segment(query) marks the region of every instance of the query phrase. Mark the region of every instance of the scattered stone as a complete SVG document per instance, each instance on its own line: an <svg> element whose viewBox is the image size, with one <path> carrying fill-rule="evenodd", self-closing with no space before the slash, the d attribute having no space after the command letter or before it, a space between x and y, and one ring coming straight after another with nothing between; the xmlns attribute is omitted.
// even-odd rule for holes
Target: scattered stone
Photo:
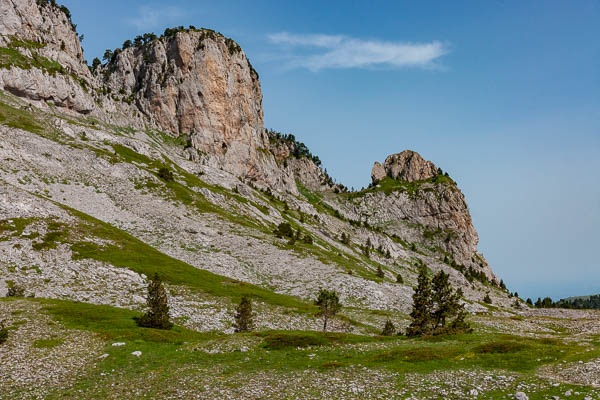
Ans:
<svg viewBox="0 0 600 400"><path fill-rule="evenodd" d="M529 400L529 397L523 392L516 392L514 396L516 400Z"/></svg>

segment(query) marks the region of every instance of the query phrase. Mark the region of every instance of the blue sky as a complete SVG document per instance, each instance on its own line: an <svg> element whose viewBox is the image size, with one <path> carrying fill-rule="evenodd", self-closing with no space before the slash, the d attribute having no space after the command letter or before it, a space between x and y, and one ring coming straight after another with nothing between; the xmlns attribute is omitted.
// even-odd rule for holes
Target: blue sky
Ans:
<svg viewBox="0 0 600 400"><path fill-rule="evenodd" d="M88 61L108 48L120 47L124 40L145 32L161 33L167 26L190 25L214 29L238 41L261 76L266 127L293 133L320 157L332 176L348 186L361 187L369 184L372 162L405 149L415 150L451 174L465 194L480 238L480 247L496 273L523 297L562 297L600 292L600 184L600 5L599 1L441 1L437 2L279 1L102 1L65 0L81 33L85 34L84 47Z"/></svg>

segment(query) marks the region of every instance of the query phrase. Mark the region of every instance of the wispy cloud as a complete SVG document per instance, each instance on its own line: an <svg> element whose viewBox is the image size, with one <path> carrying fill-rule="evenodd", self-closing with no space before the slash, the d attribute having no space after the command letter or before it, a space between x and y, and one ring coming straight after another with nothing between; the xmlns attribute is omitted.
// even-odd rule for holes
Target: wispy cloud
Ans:
<svg viewBox="0 0 600 400"><path fill-rule="evenodd" d="M268 35L271 42L285 48L288 52L286 57L289 66L307 68L313 71L330 68L358 68L381 67L399 68L405 67L434 68L436 60L449 52L449 45L438 41L423 43L412 43L369 40L365 40L339 35L308 34L301 35L282 32Z"/></svg>
<svg viewBox="0 0 600 400"><path fill-rule="evenodd" d="M174 19L184 16L186 14L180 8L171 6L167 7L155 6L157 7L147 6L138 7L138 14L127 21L141 31L150 29L158 26L162 23L171 21Z"/></svg>

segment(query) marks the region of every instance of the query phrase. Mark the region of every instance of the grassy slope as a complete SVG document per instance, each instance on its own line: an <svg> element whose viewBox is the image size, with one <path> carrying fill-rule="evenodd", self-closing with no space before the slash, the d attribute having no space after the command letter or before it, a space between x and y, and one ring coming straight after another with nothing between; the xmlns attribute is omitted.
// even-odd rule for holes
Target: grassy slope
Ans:
<svg viewBox="0 0 600 400"><path fill-rule="evenodd" d="M68 328L85 330L97 333L106 342L104 351L108 356L80 377L73 388L59 389L51 398L77 395L89 398L98 398L123 395L135 387L143 387L145 392L154 395L163 395L173 388L172 383L184 378L193 378L199 381L226 379L241 372L250 379L255 374L299 374L308 369L325 372L332 369L358 366L400 373L426 373L442 370L482 370L520 373L523 379L535 379L534 371L542 365L566 361L585 360L599 356L599 350L587 352L576 344L569 344L559 339L535 339L499 334L481 333L425 339L407 339L403 337L379 337L299 331L275 331L229 335L210 333L203 334L178 327L169 332L137 327L132 318L138 314L128 310L68 301L36 299L32 301L43 303L45 312ZM230 351L213 354L198 350L227 345L238 347L243 344L248 346L248 352ZM549 389L530 398L536 398L551 394L559 394L558 389ZM560 390L572 387L583 394L588 388L563 385ZM114 341L123 341L127 345L120 347L110 346ZM142 358L131 357L130 352L142 351ZM214 376L201 373L215 370Z"/></svg>
<svg viewBox="0 0 600 400"><path fill-rule="evenodd" d="M277 294L269 290L244 282L227 278L195 267L167 255L146 244L138 239L115 227L76 210L62 206L78 219L78 223L70 226L54 222L48 222L48 232L42 237L35 236L33 246L37 251L53 248L62 243L70 245L74 259L91 259L108 263L117 267L126 268L147 276L152 276L157 272L165 282L176 285L182 285L215 296L227 297L236 302L244 295L274 305L291 308L299 312L315 313L316 307L291 296ZM13 219L0 221L0 240L6 240L10 236L19 236L28 225L35 220L14 218ZM100 239L110 241L110 245L99 245L91 240Z"/></svg>

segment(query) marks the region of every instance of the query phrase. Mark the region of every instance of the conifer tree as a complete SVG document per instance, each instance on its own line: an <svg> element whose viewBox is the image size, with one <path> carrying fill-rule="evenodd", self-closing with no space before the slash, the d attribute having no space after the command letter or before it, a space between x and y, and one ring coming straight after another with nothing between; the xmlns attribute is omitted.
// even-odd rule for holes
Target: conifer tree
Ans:
<svg viewBox="0 0 600 400"><path fill-rule="evenodd" d="M319 315L323 318L323 330L327 332L327 325L330 318L334 317L341 308L341 303L340 303L338 294L334 291L324 290L326 289L321 289L319 293L318 297L315 303L320 309Z"/></svg>
<svg viewBox="0 0 600 400"><path fill-rule="evenodd" d="M391 336L395 334L396 330L395 326L394 325L390 319L388 319L385 325L381 335L384 336Z"/></svg>
<svg viewBox="0 0 600 400"><path fill-rule="evenodd" d="M483 297L483 302L487 304L491 304L492 302L492 300L490 296L488 295L490 294L486 294L484 298Z"/></svg>
<svg viewBox="0 0 600 400"><path fill-rule="evenodd" d="M413 295L413 309L410 315L412 320L407 330L407 336L416 336L434 334L466 332L473 331L465 320L467 315L463 304L459 303L464 294L461 289L454 291L451 286L449 280L449 275L440 270L431 281L427 275L426 267L422 266L420 270L417 287Z"/></svg>
<svg viewBox="0 0 600 400"><path fill-rule="evenodd" d="M433 316L433 324L434 330L445 326L447 318L454 314L457 307L458 302L452 289L449 282L449 275L441 271L435 275L432 281L432 294L435 307L434 311L432 312Z"/></svg>
<svg viewBox="0 0 600 400"><path fill-rule="evenodd" d="M413 309L410 315L412 320L407 330L407 336L418 336L430 333L431 331L431 312L433 304L432 299L431 282L425 267L421 267L419 271L418 282L413 295Z"/></svg>
<svg viewBox="0 0 600 400"><path fill-rule="evenodd" d="M385 276L383 269L378 264L376 273L377 277L382 278L386 277Z"/></svg>
<svg viewBox="0 0 600 400"><path fill-rule="evenodd" d="M400 284L403 284L404 282L402 275L399 273L398 273L396 278L396 282Z"/></svg>
<svg viewBox="0 0 600 400"><path fill-rule="evenodd" d="M168 299L166 291L159 276L155 273L148 287L147 305L149 309L144 315L136 319L138 326L160 329L170 329L173 325L170 321Z"/></svg>
<svg viewBox="0 0 600 400"><path fill-rule="evenodd" d="M237 308L235 316L234 315L235 320L234 327L236 332L250 332L253 328L253 317L252 306L251 301L248 296L243 296L240 303Z"/></svg>

